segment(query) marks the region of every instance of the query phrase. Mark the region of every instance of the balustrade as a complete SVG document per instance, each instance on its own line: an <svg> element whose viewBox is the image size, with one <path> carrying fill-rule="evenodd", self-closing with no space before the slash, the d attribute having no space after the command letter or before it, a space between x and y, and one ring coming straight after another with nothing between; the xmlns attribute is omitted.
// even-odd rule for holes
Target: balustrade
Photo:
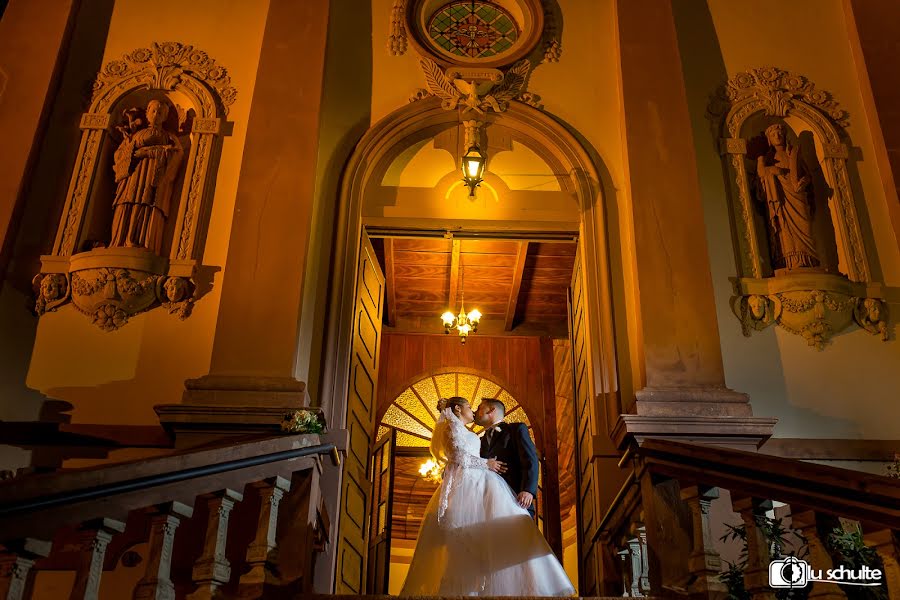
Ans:
<svg viewBox="0 0 900 600"><path fill-rule="evenodd" d="M116 568L117 559L130 549L140 549L143 574L132 590L115 589L117 594L137 600L187 598L191 600L268 597L270 593L311 593L315 556L325 550L331 527L318 484L322 471L336 456L333 443L323 443L317 435L290 435L208 449L182 452L135 462L21 478L0 485L0 600L25 600L33 597L35 574L45 565L51 570L75 571L70 600L99 599L103 569ZM259 512L235 530L232 513L248 493L259 501ZM117 535L128 541L118 543L112 561L106 554ZM284 565L278 564L282 545L288 554ZM244 547L231 550L237 540Z"/></svg>
<svg viewBox="0 0 900 600"><path fill-rule="evenodd" d="M601 591L608 595L672 597L723 600L729 595L722 552L732 543L742 551L731 574L731 586L741 586L752 600L775 600L777 591L770 583L770 562L793 556L806 561L816 573L840 566L833 531L840 518L860 528L861 538L877 559L867 566L881 570L885 597L900 598L900 480L789 459L761 455L749 452L678 442L650 440L630 448L619 465L629 470L628 478L602 519L596 536L608 546L601 578ZM843 590L836 583L810 582L809 599L847 598ZM784 519L774 517L776 502ZM713 512L721 522L713 522Z"/></svg>

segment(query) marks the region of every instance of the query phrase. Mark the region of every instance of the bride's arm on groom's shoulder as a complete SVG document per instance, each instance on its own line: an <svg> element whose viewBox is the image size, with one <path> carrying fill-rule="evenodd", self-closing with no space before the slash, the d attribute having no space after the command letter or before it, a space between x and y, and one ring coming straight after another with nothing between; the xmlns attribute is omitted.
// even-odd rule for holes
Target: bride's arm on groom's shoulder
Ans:
<svg viewBox="0 0 900 600"><path fill-rule="evenodd" d="M518 452L521 466L521 489L528 492L534 497L537 493L539 474L539 462L536 450L526 425L519 422L515 428L516 432Z"/></svg>

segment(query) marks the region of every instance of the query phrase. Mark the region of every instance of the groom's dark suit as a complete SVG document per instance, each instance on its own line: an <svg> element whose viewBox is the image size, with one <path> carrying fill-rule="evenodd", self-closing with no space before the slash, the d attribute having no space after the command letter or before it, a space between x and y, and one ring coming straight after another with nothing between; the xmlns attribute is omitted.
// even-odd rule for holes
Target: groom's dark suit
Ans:
<svg viewBox="0 0 900 600"><path fill-rule="evenodd" d="M506 464L507 471L501 475L517 496L521 491L526 491L536 498L537 493L539 470L539 463L536 449L530 436L526 425L522 423L509 423L501 421L492 428L487 430L481 439L481 449L480 453L483 458L494 458ZM529 512L534 516L536 504L532 503ZM493 430L489 441L487 432Z"/></svg>

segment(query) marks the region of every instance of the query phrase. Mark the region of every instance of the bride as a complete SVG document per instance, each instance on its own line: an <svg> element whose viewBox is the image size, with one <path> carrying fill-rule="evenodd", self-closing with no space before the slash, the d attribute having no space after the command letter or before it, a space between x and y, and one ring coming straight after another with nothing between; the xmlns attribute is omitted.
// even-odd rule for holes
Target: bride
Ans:
<svg viewBox="0 0 900 600"><path fill-rule="evenodd" d="M442 482L427 506L415 550L401 596L502 595L533 596L572 596L575 591L565 572L526 510L518 505L512 490L497 473L504 469L503 462L479 457L481 440L464 426L475 420L469 402L461 398L441 399L438 405L440 416L432 436L431 453L444 468Z"/></svg>

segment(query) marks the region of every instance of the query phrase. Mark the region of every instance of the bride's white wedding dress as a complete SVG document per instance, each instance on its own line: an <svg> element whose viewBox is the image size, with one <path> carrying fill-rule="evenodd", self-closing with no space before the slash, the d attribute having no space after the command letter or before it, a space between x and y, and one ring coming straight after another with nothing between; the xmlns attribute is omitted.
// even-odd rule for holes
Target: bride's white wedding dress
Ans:
<svg viewBox="0 0 900 600"><path fill-rule="evenodd" d="M487 459L480 457L480 441L477 435L467 429L450 409L444 409L433 432L431 451L437 461L444 466L442 483L428 504L419 533L418 541L401 596L423 595L548 596L572 596L575 591L562 566L554 555L527 511L519 506L511 489L501 477L487 468Z"/></svg>

